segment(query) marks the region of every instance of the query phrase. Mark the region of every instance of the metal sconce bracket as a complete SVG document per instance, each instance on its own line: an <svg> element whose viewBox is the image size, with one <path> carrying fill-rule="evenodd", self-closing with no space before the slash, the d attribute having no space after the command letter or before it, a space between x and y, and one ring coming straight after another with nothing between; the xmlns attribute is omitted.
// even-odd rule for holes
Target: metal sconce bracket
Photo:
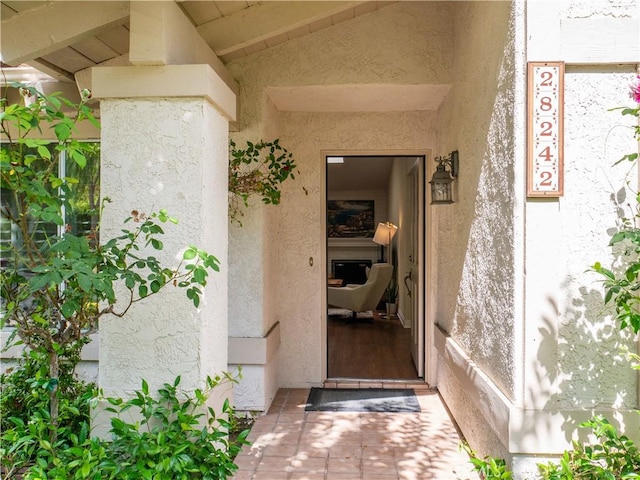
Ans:
<svg viewBox="0 0 640 480"><path fill-rule="evenodd" d="M448 171L453 178L457 178L459 173L459 155L457 150L450 152L450 154L446 156L435 157L435 161L444 166L446 172L446 166L450 167Z"/></svg>

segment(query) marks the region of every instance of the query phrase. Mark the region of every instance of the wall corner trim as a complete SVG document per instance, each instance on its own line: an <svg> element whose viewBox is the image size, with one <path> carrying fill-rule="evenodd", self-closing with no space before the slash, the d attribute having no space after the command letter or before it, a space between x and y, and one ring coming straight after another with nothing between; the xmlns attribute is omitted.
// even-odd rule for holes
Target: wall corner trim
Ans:
<svg viewBox="0 0 640 480"><path fill-rule="evenodd" d="M489 377L467 355L449 334L436 325L435 332L435 344L440 362L445 363L456 377L461 386L469 395L476 409L480 411L486 422L506 449L512 454L535 455L559 455L572 448L572 440L579 438L586 439L586 431L577 428L581 423L586 421L596 414L601 414L634 441L640 441L640 417L634 409L590 408L558 409L525 409L517 406L503 394ZM465 425L459 425L464 434Z"/></svg>
<svg viewBox="0 0 640 480"><path fill-rule="evenodd" d="M508 445L510 412L512 405L511 401L500 391L494 383L465 353L449 334L436 325L435 332L435 344L440 360L446 363L466 390L476 392L472 399L476 402L475 406L483 415L485 420L504 445Z"/></svg>
<svg viewBox="0 0 640 480"><path fill-rule="evenodd" d="M28 348L25 344L13 345L9 346L9 340L14 331L14 327L5 327L0 332L0 359L7 360L17 360L21 358L24 350ZM99 333L94 333L90 335L90 341L82 349L80 357L81 361L97 362L99 358Z"/></svg>
<svg viewBox="0 0 640 480"><path fill-rule="evenodd" d="M260 337L234 337L230 336L228 340L228 363L231 365L266 365L270 359L278 349L281 341L280 334L280 322L276 322L264 336Z"/></svg>

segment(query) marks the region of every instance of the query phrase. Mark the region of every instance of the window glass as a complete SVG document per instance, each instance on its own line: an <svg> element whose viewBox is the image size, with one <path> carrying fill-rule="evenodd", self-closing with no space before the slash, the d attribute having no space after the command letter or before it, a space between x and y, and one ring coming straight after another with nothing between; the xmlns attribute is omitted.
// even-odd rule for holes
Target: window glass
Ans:
<svg viewBox="0 0 640 480"><path fill-rule="evenodd" d="M78 236L89 236L92 242L98 242L98 231L100 192L99 184L100 174L100 142L87 142L85 154L88 163L81 170L74 161L66 159L64 153L55 150L56 143L52 143L47 147L52 155L52 162L47 166L43 160L35 160L35 169L41 173L47 168L59 178L76 178L78 183L68 182L71 191L70 206L64 211L64 225L59 226L52 222L33 219L28 222L27 232L22 232L16 223L10 220L19 216L18 207L19 203L12 191L2 188L0 192L0 265L3 269L9 266L18 266L27 276L29 271L26 260L30 256L38 252L28 252L25 247L24 236L28 235L34 239L38 250L42 253L66 231ZM6 149L11 148L10 144L2 144L1 148ZM34 151L35 158L42 157ZM42 164L42 168L38 170L38 162ZM31 152L27 149L27 155Z"/></svg>

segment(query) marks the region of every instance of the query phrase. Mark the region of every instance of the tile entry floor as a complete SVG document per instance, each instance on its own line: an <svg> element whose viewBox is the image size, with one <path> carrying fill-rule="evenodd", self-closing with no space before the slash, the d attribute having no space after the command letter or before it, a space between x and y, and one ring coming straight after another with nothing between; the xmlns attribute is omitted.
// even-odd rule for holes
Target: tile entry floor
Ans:
<svg viewBox="0 0 640 480"><path fill-rule="evenodd" d="M459 447L461 438L437 392L423 385L415 388L422 412L418 413L376 413L304 412L309 389L280 389L268 413L258 418L252 428L249 438L253 445L245 445L235 461L239 468L233 479L238 480L440 480L458 480L479 479L469 462L469 458ZM402 389L405 385L388 385Z"/></svg>

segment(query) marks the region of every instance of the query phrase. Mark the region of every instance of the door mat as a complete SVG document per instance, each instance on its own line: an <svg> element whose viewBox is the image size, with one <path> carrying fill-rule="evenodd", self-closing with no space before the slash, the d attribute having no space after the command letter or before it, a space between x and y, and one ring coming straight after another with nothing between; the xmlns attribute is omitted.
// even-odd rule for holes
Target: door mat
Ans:
<svg viewBox="0 0 640 480"><path fill-rule="evenodd" d="M337 388L322 388L312 387L306 404L305 411L363 412L383 412L387 413L420 412L421 410L413 389L397 389L375 388L359 389Z"/></svg>

